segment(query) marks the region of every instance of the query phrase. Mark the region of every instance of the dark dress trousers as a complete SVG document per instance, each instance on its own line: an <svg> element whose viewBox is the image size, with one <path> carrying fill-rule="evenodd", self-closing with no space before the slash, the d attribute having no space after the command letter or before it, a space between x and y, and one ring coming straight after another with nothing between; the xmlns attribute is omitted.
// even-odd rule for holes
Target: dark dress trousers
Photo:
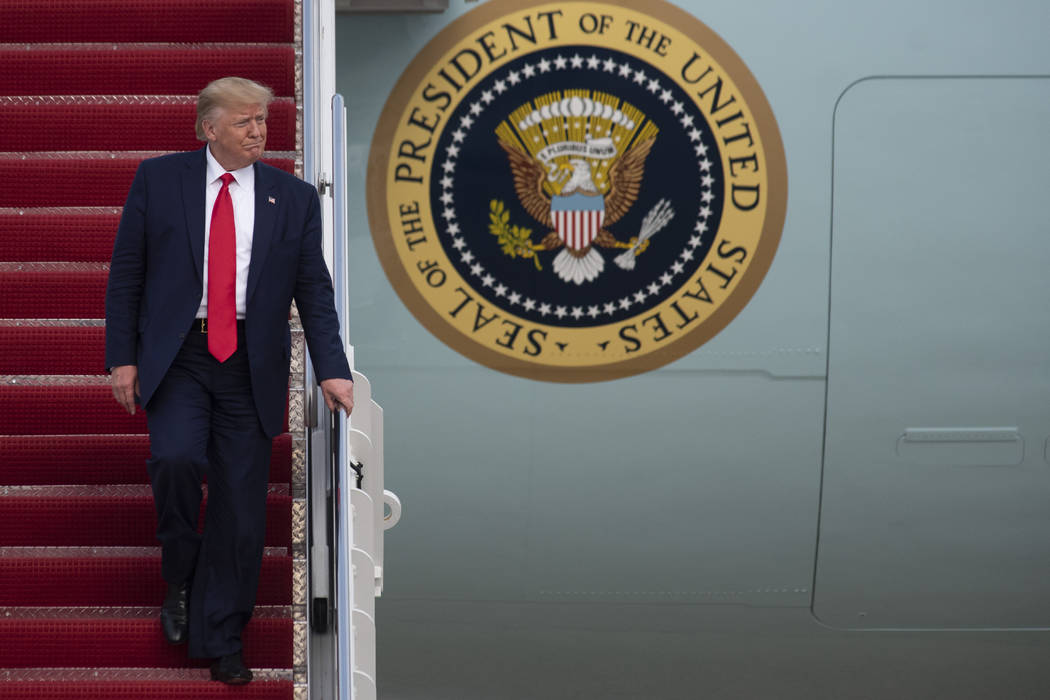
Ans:
<svg viewBox="0 0 1050 700"><path fill-rule="evenodd" d="M290 358L289 308L295 299L318 379L351 377L340 337L331 281L321 251L321 215L318 194L312 186L263 162L254 164L255 217L244 321L238 324L238 348L223 364L207 353L207 336L194 329L194 320L202 299L205 222L206 156L203 150L144 160L134 178L117 233L106 295L106 366L137 365L141 403L147 413L151 451L148 467L158 516L157 535L162 547L162 573L168 583L190 582L189 654L195 657L218 657L241 649L240 633L252 614L263 548L271 439L283 430ZM208 500L203 537L197 533L202 477L207 476Z"/></svg>

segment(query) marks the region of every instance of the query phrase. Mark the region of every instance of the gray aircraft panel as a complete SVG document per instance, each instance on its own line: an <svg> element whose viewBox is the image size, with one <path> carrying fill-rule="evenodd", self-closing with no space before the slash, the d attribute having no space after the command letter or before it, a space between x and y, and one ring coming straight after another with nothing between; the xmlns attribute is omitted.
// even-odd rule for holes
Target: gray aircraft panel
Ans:
<svg viewBox="0 0 1050 700"><path fill-rule="evenodd" d="M789 194L786 223L776 257L755 297L729 326L700 349L661 370L606 384L560 386L507 377L475 364L437 340L407 311L378 264L365 213L365 183L370 144L382 106L399 75L428 40L477 3L452 0L450 11L436 15L342 16L338 22L338 85L350 107L351 325L358 367L369 375L386 412L387 482L405 501L405 519L387 536L386 593L378 603L381 692L388 698L795 698L1037 698L1050 680L1040 634L859 634L826 629L807 610L816 564L831 262L833 119L838 96L859 79L883 75L1021 75L1046 73L1050 58L1044 0L887 2L678 2L727 41L755 75L776 115L788 162ZM1000 405L944 403L940 423L898 418L891 433L870 435L857 423L854 442L830 443L825 518L839 506L831 472L854 452L895 451L903 429L966 425L1023 428L1024 462L1020 467L997 467L996 476L1027 478L1048 464L1045 426L1030 430L1031 418L1006 421ZM918 527L912 550L929 542L921 532L933 521L912 514L902 523L839 517L843 537L871 537L904 544ZM841 625L856 628L852 583L871 574L892 585L880 560L867 560L837 584L845 597L834 600L828 579L818 589L818 614L832 603L847 611ZM626 607L620 589L658 593L670 581L679 591L789 589L743 600L646 598ZM1020 529L991 529L974 540L985 551L997 541L1034 543L1029 539L1046 508L1026 491ZM987 470L934 466L923 489L944 481L939 469L958 477L945 494L971 497ZM999 596L1009 586L1045 577L1045 557L1034 556L1020 579L990 583L1002 559L993 557L977 583ZM1045 390L993 372L989 391L1001 391L1005 382L1033 403ZM901 450L918 461L943 458L943 445L929 446L910 441ZM627 515L637 505L653 504L652 516L633 527ZM564 405L581 414L578 423L559 422L549 409ZM553 462L561 465L560 480L547 495L540 489ZM1002 479L987 489L998 500L1018 491ZM947 357L938 371L974 377ZM923 112L937 95L895 107ZM864 332L854 342L894 351ZM959 579L947 591L965 595L975 584ZM963 598L951 598L947 611L972 610ZM555 591L598 593L585 602ZM1045 220L1040 203L1023 214ZM1046 136L1027 132L1021 145ZM922 405L900 401L893 412ZM898 615L891 624L920 624ZM836 527L820 530L825 544ZM834 411L828 429L839 434ZM1014 343L1011 352L1036 351Z"/></svg>
<svg viewBox="0 0 1050 700"><path fill-rule="evenodd" d="M388 594L453 599L599 600L808 604L817 488L798 488L798 483L817 484L823 382L810 381L804 397L793 382L775 382L760 373L743 377L715 373L663 372L659 381L636 379L597 386L582 399L572 386L539 387L535 383L478 369L426 370L373 371L371 380L392 386L385 400L401 407L400 415L386 415L387 432L412 431L411 444L402 449L400 497L414 507L400 525L419 534L406 538L400 553L427 575L388 582ZM742 436L733 428L743 417L732 412L698 410L731 390L757 396L791 395L792 400L757 402L747 419L769 428ZM414 398L422 384L443 386L447 399L440 413ZM472 410L475 393L500 395L507 398L481 414ZM589 414L596 405L621 404L624 408L595 426ZM691 399L699 409L684 413L678 407ZM742 442L758 459L741 460ZM448 441L448 430L456 428L460 439ZM793 453L802 443L811 446L808 453ZM812 518L796 519L796 512L812 513ZM682 455L672 463L665 455Z"/></svg>
<svg viewBox="0 0 1050 700"><path fill-rule="evenodd" d="M583 395L572 387L548 388L549 407L537 406L536 429L540 450L533 472L535 482L529 507L533 546L530 568L542 600L600 600L807 605L809 597L814 522L796 515L816 508L817 444L802 437L816 438L821 430L822 382L772 381L768 376L666 371L652 377L598 385ZM596 424L594 406L612 406ZM756 426L754 431L739 431L741 420ZM746 403L747 415L736 412ZM721 402L729 394L737 401Z"/></svg>
<svg viewBox="0 0 1050 700"><path fill-rule="evenodd" d="M397 405L398 411L384 410L384 433L393 436L411 435L411 439L395 438L402 445L387 448L387 462L398 476L397 493L404 503L413 504L398 525L414 533L396 545L397 556L412 562L409 576L392 576L387 582L385 596L417 596L458 599L517 599L526 595L522 574L528 541L528 491L534 451L531 387L522 380L477 368L447 369L436 372L432 367L369 371L373 387L384 386L383 406ZM478 394L516 396L484 411L477 410ZM441 395L440 404L426 397Z"/></svg>
<svg viewBox="0 0 1050 700"><path fill-rule="evenodd" d="M1050 283L1046 217L1041 206L1050 177L1050 144L1045 135L1050 113L1050 79L889 79L860 82L845 94L836 113L833 250L826 452L815 612L826 623L847 627L1022 627L1050 625L1050 475L1040 452L1050 425Z"/></svg>

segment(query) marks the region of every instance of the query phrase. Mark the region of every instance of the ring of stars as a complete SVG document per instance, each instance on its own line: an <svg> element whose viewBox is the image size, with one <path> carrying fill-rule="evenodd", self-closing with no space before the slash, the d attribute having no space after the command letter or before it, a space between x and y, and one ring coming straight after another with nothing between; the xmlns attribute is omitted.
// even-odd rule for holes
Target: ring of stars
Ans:
<svg viewBox="0 0 1050 700"><path fill-rule="evenodd" d="M491 90L484 90L479 99L468 106L469 113L462 116L441 164L443 175L440 181L442 193L439 199L444 207L440 216L445 222L444 230L461 260L480 283L512 306L520 306L527 312L564 319L570 317L578 321L585 317L596 320L601 316L613 316L655 295L685 272L709 229L708 219L712 216L713 187L716 181L711 174L713 163L708 157L708 147L704 142L704 134L682 102L675 100L672 91L664 86L660 79L632 66L628 60L618 64L611 56L602 61L595 53L585 57L576 53L568 57L559 54L552 60L544 59L507 73L495 81ZM468 246L454 210L453 178L460 149L471 128L489 104L508 89L536 76L571 67L609 73L643 86L667 108L682 127L692 144L700 173L701 205L697 213L692 235L674 262L655 280L629 295L594 305L572 307L539 302L511 289L488 273Z"/></svg>

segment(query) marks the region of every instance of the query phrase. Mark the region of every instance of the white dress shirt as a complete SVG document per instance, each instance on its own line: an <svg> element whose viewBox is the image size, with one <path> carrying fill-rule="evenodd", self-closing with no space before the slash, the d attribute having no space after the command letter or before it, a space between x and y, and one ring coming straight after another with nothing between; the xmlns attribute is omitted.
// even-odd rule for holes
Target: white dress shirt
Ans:
<svg viewBox="0 0 1050 700"><path fill-rule="evenodd" d="M228 185L233 206L236 238L236 319L245 319L247 282L252 248L254 221L254 174L253 165L230 172L236 180ZM209 146L206 150L207 167L206 178L204 259L203 264L203 292L202 301L197 314L197 318L207 318L208 288L208 268L210 229L213 208L222 185L221 175L227 172L212 155Z"/></svg>

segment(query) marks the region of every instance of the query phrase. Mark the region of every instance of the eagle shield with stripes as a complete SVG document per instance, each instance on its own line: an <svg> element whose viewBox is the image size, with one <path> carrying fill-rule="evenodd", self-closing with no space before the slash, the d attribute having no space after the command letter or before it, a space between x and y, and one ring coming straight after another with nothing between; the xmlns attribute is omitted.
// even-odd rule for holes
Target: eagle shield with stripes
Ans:
<svg viewBox="0 0 1050 700"><path fill-rule="evenodd" d="M604 223L605 215L605 198L598 194L589 195L578 192L567 196L556 195L551 198L550 212L558 235L568 249L575 251L583 251L590 247Z"/></svg>

